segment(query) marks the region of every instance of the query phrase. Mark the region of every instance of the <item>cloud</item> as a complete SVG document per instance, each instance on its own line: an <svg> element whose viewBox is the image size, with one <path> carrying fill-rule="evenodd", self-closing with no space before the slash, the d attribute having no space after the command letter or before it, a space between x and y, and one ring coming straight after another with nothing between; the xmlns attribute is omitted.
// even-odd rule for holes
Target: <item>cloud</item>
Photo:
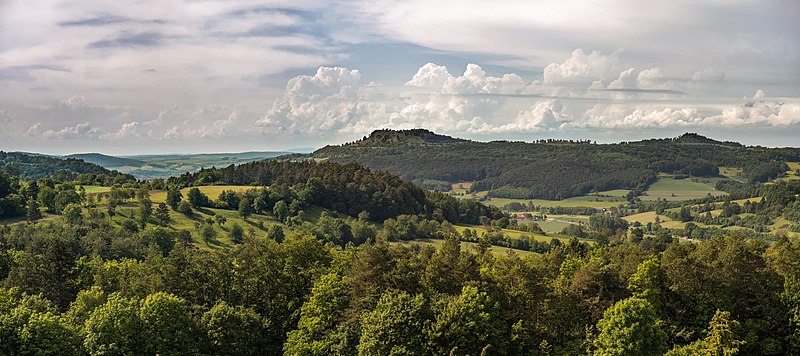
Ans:
<svg viewBox="0 0 800 356"><path fill-rule="evenodd" d="M77 20L70 20L57 23L60 26L66 27L77 26L103 26L115 24L124 23L131 21L131 19L126 17L110 15L111 16L100 16L88 18Z"/></svg>
<svg viewBox="0 0 800 356"><path fill-rule="evenodd" d="M588 55L581 49L576 49L571 54L563 63L551 63L544 68L543 78L545 84L576 83L590 83L595 80L606 78L619 67L619 62L618 51L607 55L594 50Z"/></svg>
<svg viewBox="0 0 800 356"><path fill-rule="evenodd" d="M153 47L162 44L164 36L161 33L152 31L141 32L123 31L110 38L93 42L88 44L87 47L92 48L126 47Z"/></svg>
<svg viewBox="0 0 800 356"><path fill-rule="evenodd" d="M91 126L88 122L84 122L75 126L69 127L65 127L57 131L51 130L44 131L41 136L47 139L54 140L93 140L98 139L100 135L99 131ZM39 129L38 123L31 127L34 133L38 133Z"/></svg>

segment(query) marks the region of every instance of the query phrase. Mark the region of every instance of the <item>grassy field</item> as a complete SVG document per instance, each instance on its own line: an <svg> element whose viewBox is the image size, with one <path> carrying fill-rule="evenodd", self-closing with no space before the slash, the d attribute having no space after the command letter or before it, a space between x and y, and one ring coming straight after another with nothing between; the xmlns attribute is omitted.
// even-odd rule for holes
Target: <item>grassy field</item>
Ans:
<svg viewBox="0 0 800 356"><path fill-rule="evenodd" d="M83 186L87 194L92 194L105 193L110 192L111 188L109 187L100 186L86 185L87 186Z"/></svg>
<svg viewBox="0 0 800 356"><path fill-rule="evenodd" d="M237 192L245 191L250 189L259 188L252 186L202 186L197 187L212 200L215 200L223 190L233 190ZM150 198L154 203L158 203L165 202L167 193L166 191L157 191L153 190L155 191L150 191ZM183 188L181 192L185 198L191 188Z"/></svg>
<svg viewBox="0 0 800 356"><path fill-rule="evenodd" d="M528 199L493 198L487 198L483 203L496 206L500 208L511 202L516 202L527 205L529 202L533 202L533 205L547 208L552 207L575 207L598 208L608 208L615 207L626 202L625 198L613 196L588 195L558 200Z"/></svg>
<svg viewBox="0 0 800 356"><path fill-rule="evenodd" d="M797 170L800 169L800 163L798 162L786 162L789 167L789 169L786 173L787 177L782 177L777 180L781 181L796 180L800 179L800 175L797 175Z"/></svg>
<svg viewBox="0 0 800 356"><path fill-rule="evenodd" d="M742 169L740 168L728 167L719 167L719 174L722 176L735 180L742 182L745 180L742 176Z"/></svg>
<svg viewBox="0 0 800 356"><path fill-rule="evenodd" d="M193 216L189 217L183 214L170 210L170 215L171 221L168 228L172 230L187 230L191 232L193 241L197 247L204 249L213 249L228 248L234 246L229 237L229 233L232 226L237 223L243 228L253 234L254 236L263 238L267 236L267 228L272 225L281 224L277 219L270 215L253 214L246 220L242 219L240 215L234 210L230 210L206 208L195 209ZM221 226L215 223L213 227L217 234L216 238L207 245L199 234L198 224L202 226L209 217L213 219L218 215L224 216L228 221ZM124 220L133 220L137 221L137 207L117 207L116 214L112 220L116 226L120 226ZM288 233L288 229L284 227L285 232Z"/></svg>
<svg viewBox="0 0 800 356"><path fill-rule="evenodd" d="M536 240L542 242L549 242L553 239L557 239L563 242L569 242L572 238L566 236L550 234L546 235L537 234L507 229L502 229L501 232L505 235L511 238L520 238L524 236L531 236ZM487 231L484 227L476 225L454 225L454 227L459 233L463 233L464 230L468 228L474 231L480 235L487 232ZM594 240L585 239L581 239L582 242L593 244Z"/></svg>
<svg viewBox="0 0 800 356"><path fill-rule="evenodd" d="M444 240L436 239L415 239L417 240L406 241L390 242L390 244L394 244L406 246L432 246L438 249L442 247ZM497 246L492 246L491 249L492 254L496 256L505 256L510 253L514 253L524 258L525 256L538 254L534 252ZM478 250L478 243L462 241L460 246L464 250L476 252Z"/></svg>
<svg viewBox="0 0 800 356"><path fill-rule="evenodd" d="M717 190L711 185L707 183L697 182L690 179L676 179L669 177L660 177L656 182L652 184L642 197L642 200L652 200L665 199L669 201L679 201L703 198L710 194L715 196L726 195L727 193Z"/></svg>

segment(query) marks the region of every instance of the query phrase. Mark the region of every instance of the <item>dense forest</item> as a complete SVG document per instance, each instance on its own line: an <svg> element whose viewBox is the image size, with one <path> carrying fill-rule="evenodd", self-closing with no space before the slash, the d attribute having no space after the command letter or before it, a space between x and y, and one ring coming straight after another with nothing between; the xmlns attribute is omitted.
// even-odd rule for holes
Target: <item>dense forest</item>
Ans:
<svg viewBox="0 0 800 356"><path fill-rule="evenodd" d="M752 182L765 182L787 171L786 161L800 162L800 149L784 148L747 147L734 143L717 141L695 134L685 134L676 138L612 144L596 144L586 141L558 140L541 140L528 143L507 141L477 142L438 135L426 130L416 129L403 131L379 130L360 140L338 146L327 146L313 153L310 157L338 162L358 162L374 169L387 170L407 179L435 188L448 187L450 182L474 182L473 190L489 190L491 196L526 199L538 198L558 199L611 189L643 189L661 173L683 176L711 177L719 175L719 167L741 168L743 177Z"/></svg>
<svg viewBox="0 0 800 356"><path fill-rule="evenodd" d="M310 234L293 233L278 239L255 239L245 235L241 244L228 250L210 251L192 246L183 233L153 224L139 232L111 226L105 217L91 214L77 220L0 227L0 337L1 354L153 354L422 355L526 354L669 355L723 354L784 355L800 351L800 265L800 242L783 238L773 245L740 237L721 237L696 243L639 241L621 234L602 247L576 243L561 244L540 255L493 255L488 244L476 251L463 250L456 236L442 229L445 242L441 248L395 246L381 239L344 247L323 241ZM596 228L614 226L614 218L596 221Z"/></svg>

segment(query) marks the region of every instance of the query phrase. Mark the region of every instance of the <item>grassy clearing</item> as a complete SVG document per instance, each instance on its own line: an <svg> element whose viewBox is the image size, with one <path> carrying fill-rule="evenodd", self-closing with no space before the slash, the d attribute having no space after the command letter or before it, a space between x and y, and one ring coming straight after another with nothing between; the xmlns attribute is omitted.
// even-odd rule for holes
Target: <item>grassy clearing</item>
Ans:
<svg viewBox="0 0 800 356"><path fill-rule="evenodd" d="M170 210L171 222L167 225L170 230L185 230L190 231L195 246L204 249L212 249L229 248L234 245L229 236L231 228L234 224L238 224L247 231L257 237L262 238L267 237L267 228L273 225L282 224L271 215L252 214L246 221L235 211L223 209L202 208L195 209L193 215L189 216ZM213 219L218 215L224 216L228 221L221 226L215 222L212 226L218 236L207 245L199 234L199 226L206 223L207 218ZM116 226L120 226L124 220L132 220L137 221L137 207L118 207L112 220ZM284 225L285 232L290 232Z"/></svg>
<svg viewBox="0 0 800 356"><path fill-rule="evenodd" d="M207 195L211 200L215 200L223 190L233 190L237 192L245 191L250 189L259 188L252 186L199 186L200 191ZM167 192L162 190L155 190L149 192L150 198L154 203L158 203L165 202L166 198ZM181 189L181 192L185 198L192 187Z"/></svg>
<svg viewBox="0 0 800 356"><path fill-rule="evenodd" d="M729 178L740 182L744 182L745 179L742 176L742 169L740 168L728 167L719 167L719 171L721 176Z"/></svg>
<svg viewBox="0 0 800 356"><path fill-rule="evenodd" d="M785 177L778 178L777 180L779 181L800 180L800 175L798 175L796 171L800 169L800 162L786 162L789 167L789 171L788 169Z"/></svg>
<svg viewBox="0 0 800 356"><path fill-rule="evenodd" d="M417 240L406 241L390 242L390 244L394 244L406 246L432 246L437 249L441 248L444 244L444 240L438 239L415 239ZM510 253L516 254L523 258L531 255L535 255L538 253L528 251L496 246L491 246L491 253L495 256L506 256ZM476 252L478 251L478 243L462 241L460 247L464 250Z"/></svg>
<svg viewBox="0 0 800 356"><path fill-rule="evenodd" d="M532 237L537 241L549 243L552 239L557 239L565 243L570 241L571 237L559 235L544 235L538 234L507 229L502 229L501 232L510 238L521 238L524 236L528 236ZM468 228L474 231L480 235L489 232L484 227L476 225L454 225L454 227L459 233L463 233L464 230ZM593 244L594 240L584 239L580 239L581 242L585 242Z"/></svg>
<svg viewBox="0 0 800 356"><path fill-rule="evenodd" d="M615 207L625 202L625 198L612 197L590 196L581 196L560 200L524 199L496 198L487 198L483 203L496 206L500 208L511 202L517 202L523 204L527 204L532 201L533 205L547 208L552 207L575 207L598 208L608 208Z"/></svg>
<svg viewBox="0 0 800 356"><path fill-rule="evenodd" d="M643 200L652 200L665 199L669 201L679 201L703 198L709 195L717 196L726 195L727 193L716 190L711 184L689 179L676 179L669 177L660 177L656 182L651 185L648 191L646 191L642 197Z"/></svg>
<svg viewBox="0 0 800 356"><path fill-rule="evenodd" d="M110 192L111 188L102 186L87 185L82 187L85 189L86 194L92 194L105 193Z"/></svg>

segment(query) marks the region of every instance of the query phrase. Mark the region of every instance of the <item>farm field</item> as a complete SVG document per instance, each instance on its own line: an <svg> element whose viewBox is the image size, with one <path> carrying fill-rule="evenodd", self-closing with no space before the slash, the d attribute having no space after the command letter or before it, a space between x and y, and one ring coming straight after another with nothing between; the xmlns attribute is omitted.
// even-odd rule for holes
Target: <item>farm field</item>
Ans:
<svg viewBox="0 0 800 356"><path fill-rule="evenodd" d="M417 239L414 240L390 242L390 244L408 246L432 246L439 250L444 243L444 240L438 239ZM534 255L538 254L535 252L498 246L491 246L491 253L495 256L505 256L510 253L514 253L523 258L530 255ZM478 243L463 241L461 243L461 248L468 251L477 252L478 250Z"/></svg>
<svg viewBox="0 0 800 356"><path fill-rule="evenodd" d="M692 181L691 179L676 179L669 177L660 177L656 182L651 185L641 198L649 201L663 199L670 201L679 201L703 198L710 194L716 196L728 194L717 190L710 184Z"/></svg>

